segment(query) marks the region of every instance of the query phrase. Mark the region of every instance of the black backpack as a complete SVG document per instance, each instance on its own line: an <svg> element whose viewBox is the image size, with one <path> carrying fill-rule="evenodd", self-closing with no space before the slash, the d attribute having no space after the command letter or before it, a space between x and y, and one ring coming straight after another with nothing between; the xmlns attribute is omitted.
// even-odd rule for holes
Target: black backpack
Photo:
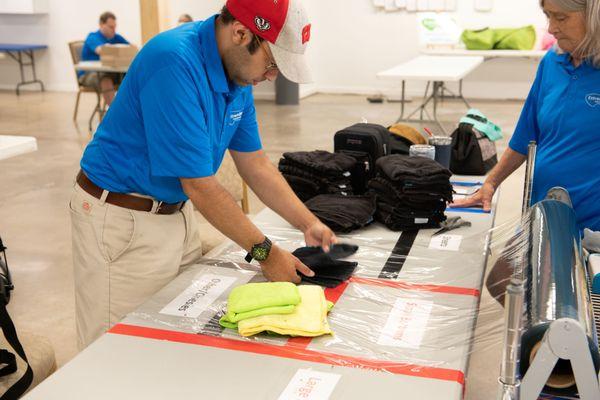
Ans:
<svg viewBox="0 0 600 400"><path fill-rule="evenodd" d="M452 153L450 167L451 173L462 175L484 175L492 169L497 163L497 155L495 143L489 139L486 135L478 131L472 124L464 123L460 123L458 128L452 134Z"/></svg>
<svg viewBox="0 0 600 400"><path fill-rule="evenodd" d="M375 176L376 172L375 163L378 158L388 155L390 150L390 133L386 128L380 125L368 123L358 123L337 132L334 137L334 151L337 153L343 153L352 156L358 161L352 173L352 182L354 194L363 194L366 190L368 181Z"/></svg>
<svg viewBox="0 0 600 400"><path fill-rule="evenodd" d="M14 289L8 268L5 251L6 250L0 237L0 327L7 341L12 347L19 357L23 359L27 365L27 369L19 380L6 390L4 394L0 395L0 400L8 400L17 399L25 393L33 381L33 372L18 337L15 327L11 318L7 311L6 306L10 300L10 291ZM0 364L5 364L0 370L0 377L15 373L18 369L15 355L7 350L1 348L0 353Z"/></svg>

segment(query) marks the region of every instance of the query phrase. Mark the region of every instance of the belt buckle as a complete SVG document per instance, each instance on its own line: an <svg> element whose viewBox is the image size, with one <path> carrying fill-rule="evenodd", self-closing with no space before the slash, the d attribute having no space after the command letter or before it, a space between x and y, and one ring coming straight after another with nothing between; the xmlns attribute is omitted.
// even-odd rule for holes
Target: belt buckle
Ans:
<svg viewBox="0 0 600 400"><path fill-rule="evenodd" d="M150 213L155 214L159 213L160 209L163 204L163 201L159 201L153 200L153 203L152 208L150 211Z"/></svg>

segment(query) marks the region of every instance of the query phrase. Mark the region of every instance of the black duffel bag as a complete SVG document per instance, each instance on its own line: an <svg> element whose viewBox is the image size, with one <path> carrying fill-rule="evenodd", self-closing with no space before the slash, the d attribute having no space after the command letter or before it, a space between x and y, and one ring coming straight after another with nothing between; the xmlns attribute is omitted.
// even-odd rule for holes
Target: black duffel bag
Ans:
<svg viewBox="0 0 600 400"><path fill-rule="evenodd" d="M26 355L18 337L15 327L6 307L10 300L10 291L14 289L8 267L4 245L0 237L0 327L7 341L17 354L20 357L26 362L27 368L23 376L0 396L0 400L14 400L20 398L29 388L33 380L33 372L28 362ZM14 373L18 371L16 356L12 353L5 349L0 349L0 364L3 365L0 369L0 377Z"/></svg>

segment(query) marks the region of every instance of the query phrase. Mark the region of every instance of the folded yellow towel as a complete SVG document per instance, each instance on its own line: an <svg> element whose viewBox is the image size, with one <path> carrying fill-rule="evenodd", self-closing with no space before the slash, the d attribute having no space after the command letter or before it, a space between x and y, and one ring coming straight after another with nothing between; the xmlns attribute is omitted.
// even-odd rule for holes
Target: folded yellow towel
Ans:
<svg viewBox="0 0 600 400"><path fill-rule="evenodd" d="M267 315L263 315L238 321L238 331L243 336L251 336L266 331L272 332L283 335L313 337L333 333L330 328L327 319L327 313L332 305L325 298L323 290L320 286L312 285L302 285L297 287L300 293L301 301L291 314Z"/></svg>
<svg viewBox="0 0 600 400"><path fill-rule="evenodd" d="M300 294L297 288L293 283L287 282L265 282L263 283L248 283L234 288L229 295L228 299L227 312L220 320L220 324L225 327L235 329L239 321L261 315L280 314L288 314L293 312L297 305L301 300Z"/></svg>

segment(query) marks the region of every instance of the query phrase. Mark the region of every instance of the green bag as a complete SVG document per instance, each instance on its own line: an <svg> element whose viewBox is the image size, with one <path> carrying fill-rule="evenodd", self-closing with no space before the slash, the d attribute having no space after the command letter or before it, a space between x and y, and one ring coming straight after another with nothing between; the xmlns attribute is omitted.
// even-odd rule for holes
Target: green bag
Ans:
<svg viewBox="0 0 600 400"><path fill-rule="evenodd" d="M534 47L536 39L536 32L534 26L530 25L519 28L499 29L493 29L487 28L480 30L467 30L463 31L461 38L468 50L491 50L495 49L512 50L530 50Z"/></svg>

